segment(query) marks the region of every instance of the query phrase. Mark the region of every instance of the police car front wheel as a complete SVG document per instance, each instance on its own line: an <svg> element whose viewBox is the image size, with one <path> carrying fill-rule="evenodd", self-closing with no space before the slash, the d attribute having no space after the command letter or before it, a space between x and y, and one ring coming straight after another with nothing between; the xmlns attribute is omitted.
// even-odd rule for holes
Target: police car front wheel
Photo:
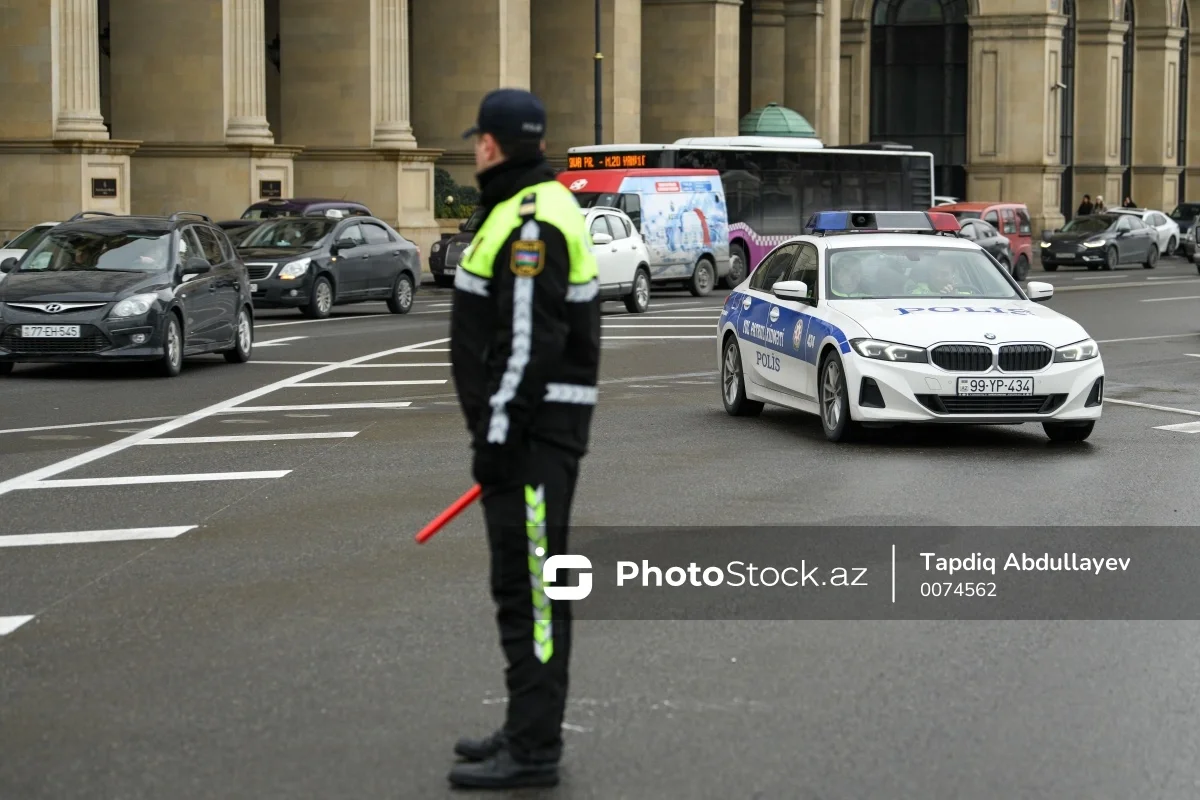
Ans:
<svg viewBox="0 0 1200 800"><path fill-rule="evenodd" d="M831 351L821 363L818 392L819 409L823 430L827 439L833 442L848 441L857 436L862 426L851 419L849 397L843 364L839 356Z"/></svg>
<svg viewBox="0 0 1200 800"><path fill-rule="evenodd" d="M764 403L747 399L738 343L734 336L729 336L726 341L723 352L721 372L723 405L731 416L757 416L764 409Z"/></svg>

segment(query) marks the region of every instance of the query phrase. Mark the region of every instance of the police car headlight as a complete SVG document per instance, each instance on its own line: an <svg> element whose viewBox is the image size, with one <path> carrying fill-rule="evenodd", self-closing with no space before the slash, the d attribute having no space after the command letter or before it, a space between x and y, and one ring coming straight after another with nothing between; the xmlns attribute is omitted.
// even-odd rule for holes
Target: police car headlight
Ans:
<svg viewBox="0 0 1200 800"><path fill-rule="evenodd" d="M1099 354L1098 344L1090 338L1073 344L1058 348L1055 352L1054 361L1058 363L1073 363L1096 358Z"/></svg>
<svg viewBox="0 0 1200 800"><path fill-rule="evenodd" d="M303 258L284 265L279 274L279 278L283 280L294 280L304 275L308 270L311 263L311 258Z"/></svg>
<svg viewBox="0 0 1200 800"><path fill-rule="evenodd" d="M928 363L928 355L925 349L889 342L870 339L857 339L850 342L859 355L867 358L904 363Z"/></svg>
<svg viewBox="0 0 1200 800"><path fill-rule="evenodd" d="M127 318L145 315L149 311L156 299L156 294L138 294L125 299L117 303L110 313L110 317L117 318Z"/></svg>
<svg viewBox="0 0 1200 800"><path fill-rule="evenodd" d="M1084 247L1094 248L1103 246L1108 243L1103 240L1095 240L1091 241L1087 241L1083 243Z"/></svg>

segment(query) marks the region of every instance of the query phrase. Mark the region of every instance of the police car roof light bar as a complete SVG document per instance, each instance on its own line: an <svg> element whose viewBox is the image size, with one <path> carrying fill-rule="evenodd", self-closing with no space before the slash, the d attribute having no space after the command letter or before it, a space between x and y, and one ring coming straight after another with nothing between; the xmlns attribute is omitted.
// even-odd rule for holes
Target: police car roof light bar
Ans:
<svg viewBox="0 0 1200 800"><path fill-rule="evenodd" d="M953 214L946 212L935 212L931 211L926 213L935 230L939 232L958 233L962 230L958 220Z"/></svg>
<svg viewBox="0 0 1200 800"><path fill-rule="evenodd" d="M881 233L916 233L939 234L945 233L956 235L960 229L957 220L953 215L942 212L934 213L918 211L822 211L813 215L807 227L816 235L820 235L876 232Z"/></svg>

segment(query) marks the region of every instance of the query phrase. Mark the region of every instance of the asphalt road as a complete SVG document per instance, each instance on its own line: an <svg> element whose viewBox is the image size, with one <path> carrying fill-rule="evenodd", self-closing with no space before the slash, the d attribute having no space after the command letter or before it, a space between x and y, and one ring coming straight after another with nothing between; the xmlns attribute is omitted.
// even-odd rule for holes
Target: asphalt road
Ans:
<svg viewBox="0 0 1200 800"><path fill-rule="evenodd" d="M285 311L261 314L254 360L246 366L195 358L178 379L148 378L137 368L18 367L0 391L0 798L371 798L444 796L454 738L494 728L503 714L502 664L486 584L486 552L477 508L420 548L412 534L470 484L467 446L445 353L449 292L427 289L409 316L391 316L382 305L341 308L331 320L311 323ZM1193 622L867 622L627 621L577 623L563 785L545 796L569 798L1195 798L1200 792L1200 741L1194 721L1200 626ZM759 419L730 419L720 406L713 331L723 293L704 299L659 292L643 317L606 305L601 400L575 506L576 526L809 524L924 525L1200 525L1200 440L1200 404L1200 274L1183 260L1164 260L1156 270L1034 272L1057 287L1051 306L1078 319L1101 344L1108 379L1104 416L1088 443L1051 446L1038 426L880 431L865 443L827 444L815 417L769 408ZM14 536L144 528L163 538L63 544ZM130 476L188 475L180 482L129 483ZM221 441L286 433L307 438Z"/></svg>

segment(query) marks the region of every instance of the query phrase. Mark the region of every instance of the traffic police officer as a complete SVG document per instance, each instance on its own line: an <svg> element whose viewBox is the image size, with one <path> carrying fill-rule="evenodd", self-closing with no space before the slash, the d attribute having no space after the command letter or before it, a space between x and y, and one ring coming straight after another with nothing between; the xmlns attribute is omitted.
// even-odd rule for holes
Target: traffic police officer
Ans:
<svg viewBox="0 0 1200 800"><path fill-rule="evenodd" d="M561 732L567 693L572 617L567 602L547 599L542 584L544 563L549 556L565 553L570 510L581 457L586 453L597 392L600 338L597 268L580 207L544 157L545 111L539 99L524 90L504 89L487 94L480 106L476 125L463 136L473 139L482 206L487 216L456 272L451 325L451 359L459 400L472 439L474 479L480 484L491 557L491 587L507 669L508 704L504 726L484 739L459 739L454 751L467 761L454 766L449 780L457 786L502 789L556 784L563 745Z"/></svg>

